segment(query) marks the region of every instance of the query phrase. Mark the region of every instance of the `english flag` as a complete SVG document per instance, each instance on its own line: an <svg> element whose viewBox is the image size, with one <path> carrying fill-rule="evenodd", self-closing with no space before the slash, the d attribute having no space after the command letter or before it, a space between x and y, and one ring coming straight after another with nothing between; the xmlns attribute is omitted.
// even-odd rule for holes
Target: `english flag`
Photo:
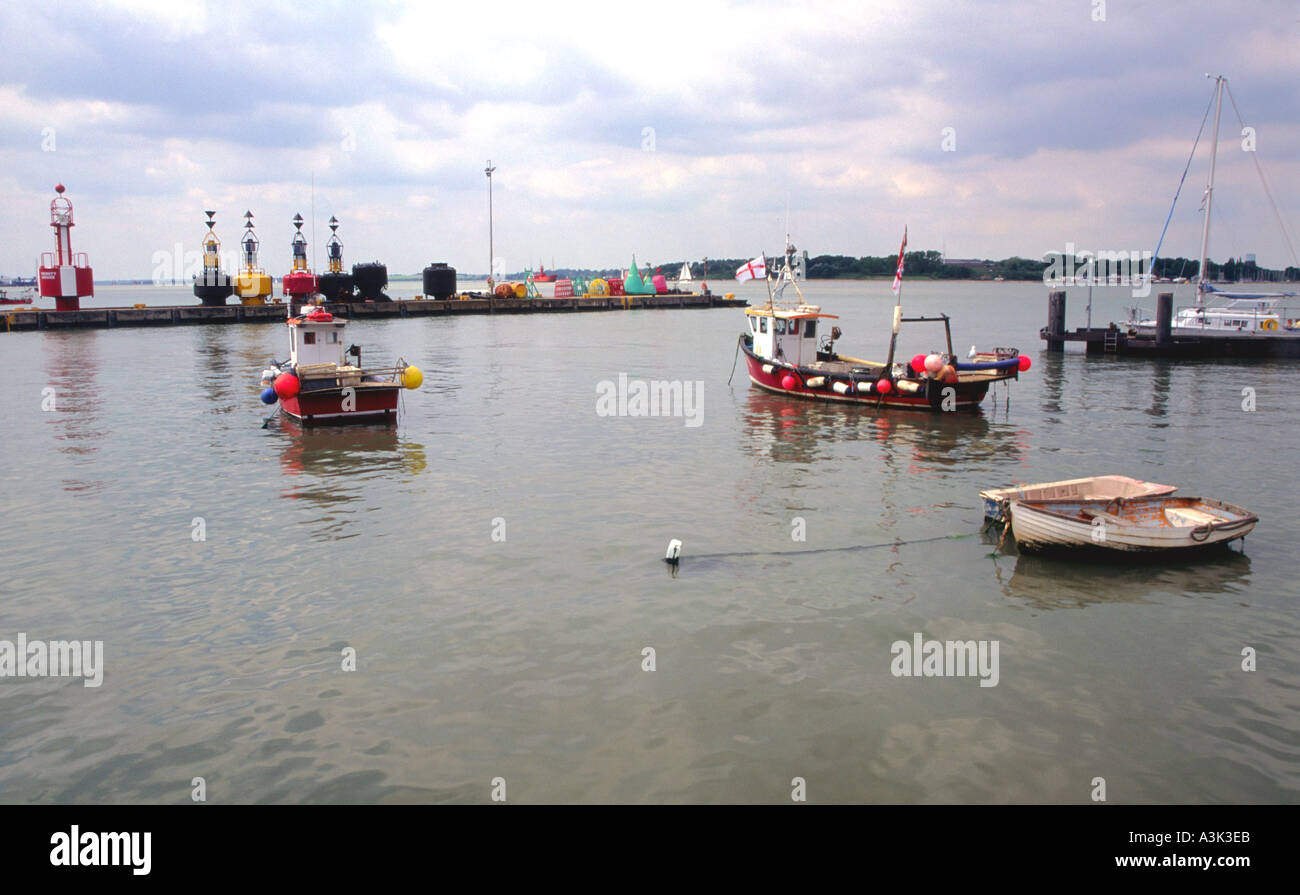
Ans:
<svg viewBox="0 0 1300 895"><path fill-rule="evenodd" d="M736 274L736 281L742 281L756 279L766 279L765 255L760 255L746 264L737 269Z"/></svg>
<svg viewBox="0 0 1300 895"><path fill-rule="evenodd" d="M904 268L904 254L907 243L907 229L905 225L905 231L901 246L897 264L896 273L893 283L892 288L893 293L898 296L900 292Z"/></svg>

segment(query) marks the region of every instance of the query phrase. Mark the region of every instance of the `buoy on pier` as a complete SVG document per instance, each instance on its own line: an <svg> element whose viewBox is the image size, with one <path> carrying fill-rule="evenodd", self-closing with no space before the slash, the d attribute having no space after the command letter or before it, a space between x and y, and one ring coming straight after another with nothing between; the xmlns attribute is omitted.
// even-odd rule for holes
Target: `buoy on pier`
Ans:
<svg viewBox="0 0 1300 895"><path fill-rule="evenodd" d="M63 196L65 186L59 183L55 188L57 195L50 203L51 225L56 231L56 253L43 253L39 270L39 291L41 296L54 298L56 311L80 311L79 298L94 296L93 273L85 253L72 253L69 230L74 226L73 208L69 200Z"/></svg>
<svg viewBox="0 0 1300 895"><path fill-rule="evenodd" d="M328 223L332 234L327 243L328 270L318 277L318 287L321 294L329 301L349 302L354 298L354 277L345 271L343 265L343 245L336 234L340 222L332 215Z"/></svg>
<svg viewBox="0 0 1300 895"><path fill-rule="evenodd" d="M317 293L317 279L307 263L307 241L301 230L304 220L300 214L296 214L292 222L296 229L292 242L292 270L282 278L282 294L298 300Z"/></svg>
<svg viewBox="0 0 1300 895"><path fill-rule="evenodd" d="M208 231L203 240L203 272L194 276L194 293L204 306L224 306L228 297L233 293L233 284L230 275L222 271L220 265L220 242L213 231L215 211L206 211Z"/></svg>
<svg viewBox="0 0 1300 895"><path fill-rule="evenodd" d="M258 264L258 250L261 243L254 233L253 216L250 210L245 212L245 235L242 242L242 250L241 269L235 281L235 291L243 305L265 305L273 290L271 279Z"/></svg>
<svg viewBox="0 0 1300 895"><path fill-rule="evenodd" d="M361 300L366 301L391 301L390 297L382 291L388 284L387 266L377 261L353 265L352 272L356 290Z"/></svg>
<svg viewBox="0 0 1300 895"><path fill-rule="evenodd" d="M456 294L457 284L457 271L446 263L434 262L427 266L422 273L422 282L423 294L427 297L438 300L449 299Z"/></svg>

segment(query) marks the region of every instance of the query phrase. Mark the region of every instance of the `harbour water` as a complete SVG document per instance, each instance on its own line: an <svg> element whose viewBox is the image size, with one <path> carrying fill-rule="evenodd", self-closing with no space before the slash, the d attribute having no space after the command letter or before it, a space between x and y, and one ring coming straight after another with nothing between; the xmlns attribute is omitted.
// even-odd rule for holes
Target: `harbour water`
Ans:
<svg viewBox="0 0 1300 895"><path fill-rule="evenodd" d="M1046 292L1040 283L906 283L908 314L950 313L956 350L1018 345L1034 366L975 415L933 415L808 404L751 389L741 362L727 385L743 315L730 309L434 318L351 323L347 332L369 365L404 358L425 370L396 427L304 431L279 420L264 428L256 378L268 359L287 353L283 326L246 325L9 334L0 342L11 377L2 393L5 511L0 518L0 638L103 640L103 686L50 677L0 680L0 798L3 802L189 802L194 777L204 777L208 802L487 802L499 777L511 802L790 802L793 777L803 777L809 802L1087 802L1101 776L1110 802L1300 802L1300 632L1297 611L1294 362L1140 361L1040 351ZM1240 553L1189 564L1110 566L996 552L997 533L981 533L980 488L1106 472L1124 473L1246 506L1262 518ZM808 282L805 293L840 318L845 353L883 358L893 300L887 282ZM999 642L998 686L967 678L894 677L890 644L932 639ZM598 385L627 378L704 383L701 420L598 415ZM94 304L188 304L188 289L106 287ZM1096 289L1093 324L1122 319L1128 290ZM942 346L940 328L906 329L899 356ZM676 576L660 559L670 537L685 542ZM1082 325L1084 290L1070 290L1070 326ZM1255 650L1258 670L1243 671L1243 648ZM762 286L724 287L754 301Z"/></svg>

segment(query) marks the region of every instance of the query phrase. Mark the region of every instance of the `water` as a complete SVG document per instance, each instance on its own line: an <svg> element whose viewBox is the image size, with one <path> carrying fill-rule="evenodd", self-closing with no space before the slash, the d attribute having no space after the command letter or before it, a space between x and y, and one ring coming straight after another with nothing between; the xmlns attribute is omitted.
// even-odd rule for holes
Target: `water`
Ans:
<svg viewBox="0 0 1300 895"><path fill-rule="evenodd" d="M1046 300L1041 284L908 282L908 313L951 313L956 348L1020 345L1035 364L1008 392L997 388L978 415L949 416L818 406L751 390L742 363L726 385L743 316L734 309L353 322L347 331L369 365L404 357L426 372L396 427L306 431L278 421L263 429L256 377L269 358L287 353L283 326L201 326L0 335L9 380L2 394L6 511L0 521L0 638L104 640L106 673L98 689L65 678L0 681L0 800L7 802L186 802L199 775L212 802L488 802L493 778L505 777L509 802L787 802L797 775L814 802L1086 802L1099 775L1112 802L1300 801L1300 638L1296 620L1294 476L1295 364L1133 361L1039 352ZM1116 471L1243 504L1262 517L1244 552L1194 564L1117 567L994 553L996 536L980 534L979 488ZM596 384L619 376L704 381L703 422L596 416ZM1000 641L1000 683L983 689L974 678L893 678L890 644L925 638ZM887 283L814 283L805 291L839 319L846 353L883 357L892 300ZM186 303L185 289L108 287L99 302ZM1127 290L1097 290L1094 323L1121 318ZM941 346L941 329L906 330L899 356ZM684 560L675 578L660 558L670 536L684 540ZM1082 325L1085 292L1070 291L1070 326ZM1241 671L1243 646L1258 651L1258 671ZM341 671L343 648L356 649L357 671ZM1243 387L1256 389L1257 411L1242 411ZM57 411L41 411L44 388L54 387ZM791 539L795 516L806 521L806 542ZM655 649L656 671L642 671L643 648Z"/></svg>

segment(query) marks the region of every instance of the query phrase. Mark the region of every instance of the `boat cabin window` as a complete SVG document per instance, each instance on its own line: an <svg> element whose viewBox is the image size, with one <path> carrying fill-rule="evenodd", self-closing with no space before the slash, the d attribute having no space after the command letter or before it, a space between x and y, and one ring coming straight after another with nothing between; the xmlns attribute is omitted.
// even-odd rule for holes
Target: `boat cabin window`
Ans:
<svg viewBox="0 0 1300 895"><path fill-rule="evenodd" d="M765 334L768 330L768 317L759 317L760 325L760 332Z"/></svg>
<svg viewBox="0 0 1300 895"><path fill-rule="evenodd" d="M751 316L748 321L752 331L757 332L758 328L757 318Z"/></svg>
<svg viewBox="0 0 1300 895"><path fill-rule="evenodd" d="M784 335L786 332L786 320L783 318L775 318L775 335Z"/></svg>
<svg viewBox="0 0 1300 895"><path fill-rule="evenodd" d="M329 342L335 344L339 342L339 333L336 331L332 331L328 334L330 335Z"/></svg>
<svg viewBox="0 0 1300 895"><path fill-rule="evenodd" d="M304 344L315 344L315 332L303 332L303 340Z"/></svg>
<svg viewBox="0 0 1300 895"><path fill-rule="evenodd" d="M788 330L790 334L797 335L799 331L799 326L800 322L796 319L789 322Z"/></svg>
<svg viewBox="0 0 1300 895"><path fill-rule="evenodd" d="M816 319L808 319L804 328L804 338L815 338L816 324Z"/></svg>

